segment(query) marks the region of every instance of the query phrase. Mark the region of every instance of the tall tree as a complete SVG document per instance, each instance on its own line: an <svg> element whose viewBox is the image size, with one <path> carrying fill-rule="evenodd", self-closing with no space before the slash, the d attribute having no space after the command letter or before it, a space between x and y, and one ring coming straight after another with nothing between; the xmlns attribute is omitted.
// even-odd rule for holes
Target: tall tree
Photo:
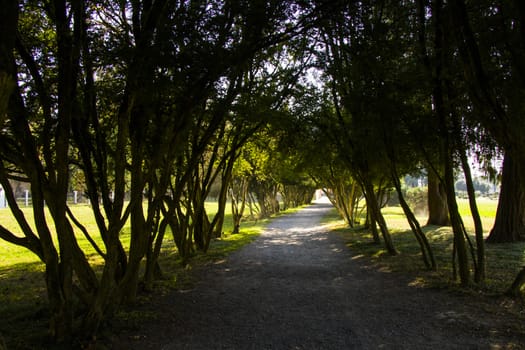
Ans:
<svg viewBox="0 0 525 350"><path fill-rule="evenodd" d="M525 32L525 7L518 1L499 3L488 1L467 7L464 0L455 0L450 2L450 21L458 29L454 31L465 79L468 83L469 93L477 112L474 117L492 136L516 165L520 178L512 182L516 187L513 192L521 193L521 181L525 173L525 168L520 165L524 163L525 142L521 136L525 127L522 116L524 109L523 95L525 84L524 66L525 48L524 42ZM515 207L509 203L498 207L499 223L512 222L514 227L519 227L522 220L513 214ZM517 278L511 289L515 293L524 282L522 273Z"/></svg>
<svg viewBox="0 0 525 350"><path fill-rule="evenodd" d="M0 180L6 192L10 207L24 234L23 238L3 227L0 231L1 238L33 251L46 266L46 281L51 313L51 334L58 341L70 338L76 324L87 338L96 333L102 319L124 302L133 302L139 287L140 267L145 256L153 257L162 240L158 232L162 211L162 204L173 175L183 174L181 190L197 183L192 176L200 165L204 155L224 127L229 108L240 90L239 78L257 55L266 56L266 51L303 30L306 23L288 2L255 1L248 3L201 1L186 3L164 0L119 2L63 1L40 3L26 1L2 3L2 32L10 35L0 38L2 93L10 93L8 105L2 107L2 120ZM82 171L99 232L89 232L66 205L70 167L77 167ZM33 204L34 229L17 205L10 179L22 180L30 184ZM104 261L102 273L97 275L78 243L73 226L80 230ZM129 217L131 225L131 242L128 248L122 244L120 232ZM189 147L194 147L188 159L183 159ZM181 200L183 192L177 192L176 201ZM51 214L51 222L46 216L46 206ZM148 205L143 204L145 192ZM294 26L284 25L285 19ZM194 127L204 127L196 133Z"/></svg>
<svg viewBox="0 0 525 350"><path fill-rule="evenodd" d="M372 224L378 223L387 251L391 254L396 254L388 228L382 214L378 196L374 187L383 180L386 163L385 151L375 134L382 113L376 107L381 102L384 81L381 75L386 72L380 66L390 59L379 48L384 44L388 28L386 19L387 15L383 4L372 1L359 4L337 4L342 6L323 22L322 33L325 50L324 60L327 65L326 74L333 97L333 103L340 136L338 143L342 150L348 166L353 170L355 177L362 187L367 203Z"/></svg>
<svg viewBox="0 0 525 350"><path fill-rule="evenodd" d="M24 246L36 253L46 266L46 282L51 312L51 335L59 340L69 339L73 328L74 302L74 291L73 274L77 276L84 289L93 290L99 284L75 238L66 203L69 174L70 131L74 112L74 102L77 97L77 81L80 69L80 58L82 31L85 9L81 1L69 5L61 0L41 7L35 4L24 4L26 12L19 18L17 3L6 7L10 12L4 12L11 27L7 28L17 40L10 46L2 44L2 55L6 60L6 71L13 80L18 82L16 90L12 93L7 113L8 132L2 134L2 163L0 179L6 192L10 207L23 231L26 238L20 239L12 232L2 228L2 237L10 242ZM17 206L9 179L16 174L31 185L35 231ZM48 224L45 213L46 205L49 209L55 229ZM54 245L54 235L58 241L58 247Z"/></svg>
<svg viewBox="0 0 525 350"><path fill-rule="evenodd" d="M493 226L487 239L487 243L515 242L525 239L525 223L524 219L525 211L525 193L523 189L523 184L519 179L521 178L520 167L509 153L505 153L502 171L501 185L495 221Z"/></svg>
<svg viewBox="0 0 525 350"><path fill-rule="evenodd" d="M453 261L455 274L455 263L457 258L460 280L463 285L468 285L471 281L468 253L470 242L459 212L455 194L454 182L455 154L462 141L457 138L461 135L453 129L454 122L453 117L455 110L452 88L453 64L451 63L454 56L451 37L448 28L449 23L446 17L447 13L444 2L437 0L428 4L424 1L418 1L418 18L419 28L418 32L421 61L426 70L428 79L431 83L432 114L437 124L441 140L439 145L442 161L436 164L443 164L443 172L436 171L445 190L448 212L453 231L454 238ZM473 259L474 267L477 268L477 261ZM474 259L475 252L471 249ZM425 29L429 28L431 35ZM432 44L426 45L427 40ZM428 12L432 16L426 16Z"/></svg>

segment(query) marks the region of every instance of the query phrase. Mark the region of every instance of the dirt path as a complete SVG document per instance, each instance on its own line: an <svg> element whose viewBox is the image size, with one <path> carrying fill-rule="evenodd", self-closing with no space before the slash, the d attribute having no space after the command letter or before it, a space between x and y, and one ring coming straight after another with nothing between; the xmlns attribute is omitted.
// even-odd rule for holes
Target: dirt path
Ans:
<svg viewBox="0 0 525 350"><path fill-rule="evenodd" d="M155 319L131 334L121 334L115 338L112 348L119 349L396 349L488 349L525 348L525 336L508 331L505 324L508 320L480 309L466 298L440 291L411 287L407 277L375 271L353 257L338 236L327 232L318 222L331 206L316 204L292 215L276 219L256 241L230 256L227 261L210 266L198 273L199 281L193 290L174 292L154 306L161 311Z"/></svg>

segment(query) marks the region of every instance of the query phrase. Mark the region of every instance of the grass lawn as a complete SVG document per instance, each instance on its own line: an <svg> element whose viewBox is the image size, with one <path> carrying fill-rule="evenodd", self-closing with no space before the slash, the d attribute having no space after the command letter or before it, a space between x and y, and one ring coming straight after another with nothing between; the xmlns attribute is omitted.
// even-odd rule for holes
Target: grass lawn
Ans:
<svg viewBox="0 0 525 350"><path fill-rule="evenodd" d="M373 244L371 233L358 227L352 229L347 227L334 211L331 217L326 219L333 225L332 227L344 237L357 258L368 258L382 270L409 273L415 276L414 282L434 287L455 286L452 282L452 234L451 227L424 226L423 229L432 247L438 266L438 272L426 271L424 266L416 239L410 230L401 208L397 206L384 208L383 212L391 233L394 244L400 255L391 257L382 246ZM502 294L510 285L525 262L525 242L508 244L486 244L486 284L483 289L488 293ZM496 200L482 198L478 200L478 205L486 236L493 226L497 205ZM460 211L473 245L475 245L473 223L470 212L468 201L461 198L458 203L460 207ZM425 225L427 216L417 216L421 225Z"/></svg>
<svg viewBox="0 0 525 350"><path fill-rule="evenodd" d="M394 257L388 255L382 246L371 244L371 234L359 227L349 229L334 211L324 220L345 239L356 259L365 259L384 271L407 273L414 276L414 283L434 287L448 287L457 285L451 281L452 271L451 263L452 235L450 227L425 226L424 230L434 251L438 266L438 271L425 271L419 248L400 207L384 207L383 212L390 228L395 247L399 251L399 255ZM47 301L43 275L43 266L33 254L24 249L0 240L0 323L0 349L2 349L2 337L4 337L9 348L32 348L26 344L36 344L34 338L41 338L47 327ZM156 287L161 294L173 288L189 289L193 283L192 268L222 261L227 255L253 240L264 228L266 221L252 222L244 222L241 227L241 234L231 235L232 227L231 214L227 213L222 237L213 241L207 254L197 253L190 261L191 266L183 268L170 234L166 235L160 261L166 278L158 282ZM484 291L490 294L498 294L503 292L510 284L525 261L525 242L510 244L486 245L487 269L487 279ZM497 200L479 199L478 204L486 234L491 229L495 216ZM90 208L84 204L72 207L76 217L85 224L89 232L97 232ZM149 315L140 315L133 309L120 311L116 318L115 324L131 324ZM103 264L101 260L78 231L80 244L95 266ZM461 213L468 231L473 233L473 226L467 200L459 200ZM16 225L8 209L0 209L0 222L6 227L16 230ZM125 245L129 244L129 225L123 229L122 238ZM145 302L159 293L151 293L140 297ZM216 203L208 203L209 213L215 213ZM420 224L425 225L426 216L419 216ZM30 218L31 209L23 209Z"/></svg>
<svg viewBox="0 0 525 350"><path fill-rule="evenodd" d="M43 276L44 266L34 254L24 248L16 246L0 239L0 316L0 349L2 349L2 337L6 341L9 349L16 348L33 348L29 344L34 344L35 340L30 338L41 338L47 327L47 301L45 285ZM223 230L223 237L213 240L207 253L196 253L190 261L190 265L183 268L170 232L166 233L160 258L160 262L165 278L157 283L156 288L161 292L174 288L187 288L193 283L191 271L194 267L213 263L225 258L229 254L255 239L262 231L268 220L245 222L241 223L241 234L230 234L233 228L231 215L228 205ZM93 233L93 238L100 242L95 233L98 232L90 207L86 205L72 206L72 210L77 219L83 223L89 232ZM79 243L95 268L101 268L103 261L78 229L77 235ZM0 209L0 221L3 226L15 232L20 232L16 223L9 209ZM118 312L117 318L122 322L132 322L137 316L134 310ZM129 245L129 223L122 231L121 238L125 246ZM206 207L211 215L217 210L217 203L209 202ZM32 217L31 208L22 208L28 219ZM145 300L156 293L140 296Z"/></svg>

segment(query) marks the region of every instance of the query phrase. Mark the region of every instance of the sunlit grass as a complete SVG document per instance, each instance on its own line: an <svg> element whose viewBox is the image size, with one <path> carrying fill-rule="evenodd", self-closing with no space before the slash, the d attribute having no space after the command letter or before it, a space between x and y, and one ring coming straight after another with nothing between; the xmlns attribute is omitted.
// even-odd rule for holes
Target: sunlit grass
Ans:
<svg viewBox="0 0 525 350"><path fill-rule="evenodd" d="M360 226L352 229L347 227L334 210L332 214L324 220L330 223L333 229L340 233L347 242L348 246L359 259L367 259L383 271L395 271L414 275L414 279L419 284L434 286L456 285L451 279L453 275L452 266L452 254L453 244L451 227L425 226L428 216L422 215L417 217L432 248L438 267L438 272L426 271L418 245L414 235L410 230L402 210L399 206L387 207L382 210L391 233L394 245L399 254L393 257L388 254L382 245L373 244L371 233ZM525 241L511 244L485 244L486 254L486 281L483 287L489 293L503 293L510 285L518 272L525 263ZM497 200L481 198L477 202L483 225L485 237L493 226L497 205ZM474 227L470 211L468 200L459 198L458 203L460 212L471 241L475 247Z"/></svg>
<svg viewBox="0 0 525 350"><path fill-rule="evenodd" d="M41 337L46 328L47 316L47 301L44 277L44 265L35 254L22 247L0 240L0 316L0 341L3 335L11 348L25 348L27 344L32 344L32 340L19 333L19 329L27 332L30 328L34 337ZM231 234L233 227L230 206L227 205L222 237L213 240L207 253L197 252L191 257L189 265L183 267L170 231L166 232L159 261L164 275L162 280L155 282L156 293L145 293L138 298L145 301L155 295L162 294L174 288L191 288L194 282L192 270L197 267L224 261L228 255L254 240L262 231L268 220L250 221L242 222L240 234ZM104 249L91 208L87 205L77 205L71 207L75 216L85 227L102 250ZM79 244L95 270L100 271L103 265L103 259L96 252L80 230L75 229ZM0 222L5 227L21 236L20 231L9 209L0 209ZM121 231L121 240L125 247L129 247L130 227L128 222ZM208 202L206 207L210 216L217 212L217 202ZM128 321L132 318L133 310L121 311L117 316ZM22 208L27 220L32 224L32 208ZM53 231L52 220L48 217L49 228Z"/></svg>
<svg viewBox="0 0 525 350"><path fill-rule="evenodd" d="M266 221L242 221L240 234L232 235L233 227L230 205L226 206L222 237L213 241L207 256L212 257L230 252L251 241L263 228ZM19 272L25 273L30 266L32 272L42 272L44 267L36 255L25 248L0 240L0 280L12 277L17 277ZM87 205L73 205L71 209L75 217L85 228L104 252L104 248L91 208ZM75 232L79 245L93 265L102 264L102 259L79 229L75 227ZM0 210L0 221L4 227L22 237L21 231L10 210L5 208ZM163 243L163 251L171 251L174 256L178 255L168 227ZM129 221L122 229L120 238L125 247L129 247L130 233ZM214 216L218 209L218 202L206 202L206 208L210 216ZM21 208L27 220L34 229L32 208ZM53 220L47 212L47 220L50 230L54 232ZM290 213L301 208L293 208L285 212Z"/></svg>
<svg viewBox="0 0 525 350"><path fill-rule="evenodd" d="M5 266L22 263L29 263L39 261L33 253L22 247L17 246L5 241L0 240L0 252L1 256L0 265L0 269ZM75 205L70 207L75 217L87 230L92 237L102 249L104 248L100 237L98 234L98 229L91 208L87 205ZM23 236L21 230L8 208L0 209L0 221L2 225L19 236ZM75 233L78 239L78 242L83 251L90 257L95 258L96 253L92 246L79 229L75 227ZM36 232L31 208L21 208L28 222L35 232ZM50 215L47 211L46 216L46 221L51 231L56 237L54 224ZM129 231L129 224L123 230L122 240L125 245L129 245L129 237L126 237L126 231Z"/></svg>
<svg viewBox="0 0 525 350"><path fill-rule="evenodd" d="M494 222L497 206L497 201L483 197L476 200L485 234L489 232ZM401 207L399 206L386 206L382 211L390 228L399 228L403 229L408 227L406 218ZM467 199L458 199L458 205L460 214L467 230L474 231L474 225L471 214L469 203ZM421 225L425 225L428 218L426 214L417 214L417 218Z"/></svg>
<svg viewBox="0 0 525 350"><path fill-rule="evenodd" d="M33 253L22 247L0 240L0 272L8 266L26 263L33 263L38 262L38 259ZM91 207L87 205L73 205L71 209L75 217L87 230L91 236L97 243L100 248L104 251L104 247L95 221ZM95 263L102 261L92 246L79 229L75 226L75 232L80 246L87 256ZM0 223L6 228L21 237L23 236L18 226L9 209L0 209ZM233 230L230 205L226 207L223 232L227 235ZM129 238L130 227L128 222L122 229L120 238L125 247L129 247ZM31 208L21 208L31 226L34 230L33 214ZM218 208L217 202L206 202L206 208L210 216L214 215ZM51 231L54 231L53 221L47 212L47 222ZM247 222L243 223L241 229L250 227L251 223ZM168 231L164 240L167 241L171 239L171 235Z"/></svg>

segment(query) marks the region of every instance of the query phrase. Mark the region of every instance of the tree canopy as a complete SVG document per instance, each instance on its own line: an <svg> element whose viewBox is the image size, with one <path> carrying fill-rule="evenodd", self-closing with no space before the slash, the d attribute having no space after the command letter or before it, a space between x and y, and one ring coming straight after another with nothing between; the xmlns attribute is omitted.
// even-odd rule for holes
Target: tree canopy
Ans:
<svg viewBox="0 0 525 350"><path fill-rule="evenodd" d="M309 203L316 187L329 189L330 198L350 226L356 224L359 198L366 199L367 225L391 255L397 254L380 209L390 190L395 190L429 268L435 268L430 247L402 193L401 178L427 169L444 191L445 220L452 223L460 283L471 284L470 265L475 268L474 281L482 284L484 271L482 227L476 227L476 248L470 249L455 200L454 171L463 170L474 217L476 209L467 157L475 153L483 164L500 151L515 162L507 183L525 178L525 145L522 113L524 108L525 6L519 1L358 1L200 1L89 1L1 1L0 9L0 182L20 230L13 232L0 224L0 238L31 250L45 266L52 336L60 343L79 333L86 337L94 336L102 321L124 303L134 303L141 280L148 289L161 272L157 256L168 231L185 263L196 250L206 251L214 237L221 236L226 204L230 201L237 231L247 205L251 215L269 216L285 207ZM84 188L97 224L96 232L88 231L70 209L67 197L73 186ZM34 222L30 222L17 203L14 182L29 184ZM517 209L501 206L502 221L516 229L515 240L523 228L523 202ZM75 235L79 229L104 261L99 275ZM130 246L122 244L121 231L128 219L131 224ZM218 199L218 212L208 214L204 201L212 196Z"/></svg>

